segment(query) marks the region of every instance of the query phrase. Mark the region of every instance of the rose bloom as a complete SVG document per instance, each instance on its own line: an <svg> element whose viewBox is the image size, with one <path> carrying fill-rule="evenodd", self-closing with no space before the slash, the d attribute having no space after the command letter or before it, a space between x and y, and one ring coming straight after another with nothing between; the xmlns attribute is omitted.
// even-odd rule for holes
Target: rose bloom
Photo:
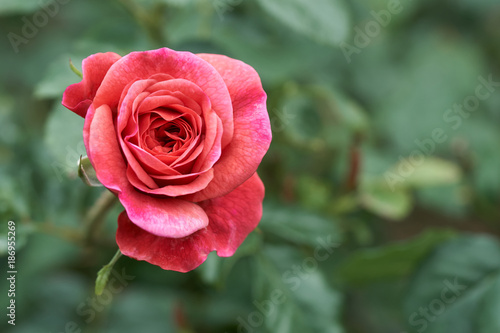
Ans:
<svg viewBox="0 0 500 333"><path fill-rule="evenodd" d="M256 170L269 147L271 139L270 123L266 107L266 96L256 71L245 63L220 55L179 52L166 48L156 50L131 53L123 57L113 53L99 53L86 58L82 64L83 80L66 88L62 102L65 107L85 118L83 137L88 156L101 183L118 196L125 209L118 218L117 243L122 253L138 260L144 260L168 270L187 272L200 265L211 251L216 251L219 256L231 256L261 220L264 188Z"/></svg>

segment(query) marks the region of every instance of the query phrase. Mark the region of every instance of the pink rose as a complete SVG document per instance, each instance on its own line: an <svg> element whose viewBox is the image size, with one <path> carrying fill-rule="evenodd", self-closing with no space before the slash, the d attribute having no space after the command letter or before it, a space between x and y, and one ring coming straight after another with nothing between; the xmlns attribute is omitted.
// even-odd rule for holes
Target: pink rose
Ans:
<svg viewBox="0 0 500 333"><path fill-rule="evenodd" d="M157 50L131 53L123 57L113 53L95 54L85 59L82 64L83 80L68 87L63 96L63 106L85 118L83 137L88 156L101 183L117 195L125 209L118 218L117 242L122 253L138 260L145 260L164 269L186 272L198 267L212 250L220 256L231 256L261 219L264 188L256 170L269 147L271 139L270 123L266 107L266 96L258 75L253 68L240 61L220 55L206 54L195 54L162 48Z"/></svg>

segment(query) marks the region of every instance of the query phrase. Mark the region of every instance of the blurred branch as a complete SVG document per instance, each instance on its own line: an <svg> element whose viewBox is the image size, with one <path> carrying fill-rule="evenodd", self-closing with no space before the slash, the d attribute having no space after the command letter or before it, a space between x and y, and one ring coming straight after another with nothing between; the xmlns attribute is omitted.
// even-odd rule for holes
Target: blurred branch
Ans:
<svg viewBox="0 0 500 333"><path fill-rule="evenodd" d="M174 315L175 323L177 327L177 332L180 333L194 333L191 329L186 317L184 308L182 303L180 300L175 303L174 311Z"/></svg>
<svg viewBox="0 0 500 333"><path fill-rule="evenodd" d="M148 10L134 2L133 0L118 0L119 3L131 14L141 27L145 30L155 47L163 47L167 45L167 39L163 31L164 12L165 4L157 4Z"/></svg>
<svg viewBox="0 0 500 333"><path fill-rule="evenodd" d="M346 189L348 192L356 190L358 186L360 169L361 167L361 154L360 149L361 139L361 135L358 133L354 135L353 141L350 148L349 167L348 173L346 181Z"/></svg>
<svg viewBox="0 0 500 333"><path fill-rule="evenodd" d="M36 229L43 233L55 236L73 243L82 243L82 232L78 229L67 227L62 227L58 226L51 222L36 223L32 221L28 222L33 225Z"/></svg>
<svg viewBox="0 0 500 333"><path fill-rule="evenodd" d="M103 247L111 247L116 246L115 242L109 239L103 238L98 238L96 235L100 225L105 219L109 210L111 209L118 200L116 196L111 191L105 190L90 209L84 219L84 229L56 225L52 221L40 222L28 219L23 222L42 233L54 236L75 244L82 245L95 245Z"/></svg>
<svg viewBox="0 0 500 333"><path fill-rule="evenodd" d="M87 244L91 244L101 223L104 221L108 211L111 209L118 200L116 196L111 192L109 190L105 190L98 199L95 203L90 209L85 217L84 221L85 229L86 227L84 242Z"/></svg>

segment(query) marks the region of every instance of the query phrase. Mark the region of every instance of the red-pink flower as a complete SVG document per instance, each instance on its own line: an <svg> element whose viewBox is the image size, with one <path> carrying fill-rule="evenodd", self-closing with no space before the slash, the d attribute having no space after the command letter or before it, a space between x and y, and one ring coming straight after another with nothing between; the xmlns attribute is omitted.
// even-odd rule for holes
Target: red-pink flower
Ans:
<svg viewBox="0 0 500 333"><path fill-rule="evenodd" d="M194 269L204 261L210 252L216 250L219 256L231 256L246 237L257 225L261 218L264 186L255 172L270 144L271 133L265 95L258 75L254 69L242 62L221 55L188 53L163 48L157 50L131 53L122 57L114 53L103 53L90 56L83 61L83 81L67 87L62 104L85 119L83 135L88 156L101 183L117 195L125 209L118 218L117 242L122 253L139 260L145 260L166 269L184 272Z"/></svg>

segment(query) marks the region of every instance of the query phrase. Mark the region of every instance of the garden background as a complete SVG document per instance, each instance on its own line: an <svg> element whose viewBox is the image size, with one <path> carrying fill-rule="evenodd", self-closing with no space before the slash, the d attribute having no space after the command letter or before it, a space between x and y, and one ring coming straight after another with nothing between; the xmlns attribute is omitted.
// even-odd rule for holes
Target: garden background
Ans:
<svg viewBox="0 0 500 333"><path fill-rule="evenodd" d="M111 0L0 0L0 227L2 332L141 332L218 333L222 332L379 333L499 333L500 323L500 3L494 0ZM77 176L77 159L85 153L81 134L84 120L60 106L64 88L80 79L69 69L69 59L80 69L82 59L93 53L111 51L124 55L132 51L153 49L165 46L176 50L224 54L244 61L259 71L267 96L274 141L259 170L266 187L263 220L232 258L218 258L213 252L202 266L187 274L171 272L123 256L115 266L114 285L97 298L93 290L97 271L110 260L116 250L114 235L120 206L112 209L98 233L88 231L88 212L104 188L86 186ZM16 222L16 326L7 324L7 221Z"/></svg>

